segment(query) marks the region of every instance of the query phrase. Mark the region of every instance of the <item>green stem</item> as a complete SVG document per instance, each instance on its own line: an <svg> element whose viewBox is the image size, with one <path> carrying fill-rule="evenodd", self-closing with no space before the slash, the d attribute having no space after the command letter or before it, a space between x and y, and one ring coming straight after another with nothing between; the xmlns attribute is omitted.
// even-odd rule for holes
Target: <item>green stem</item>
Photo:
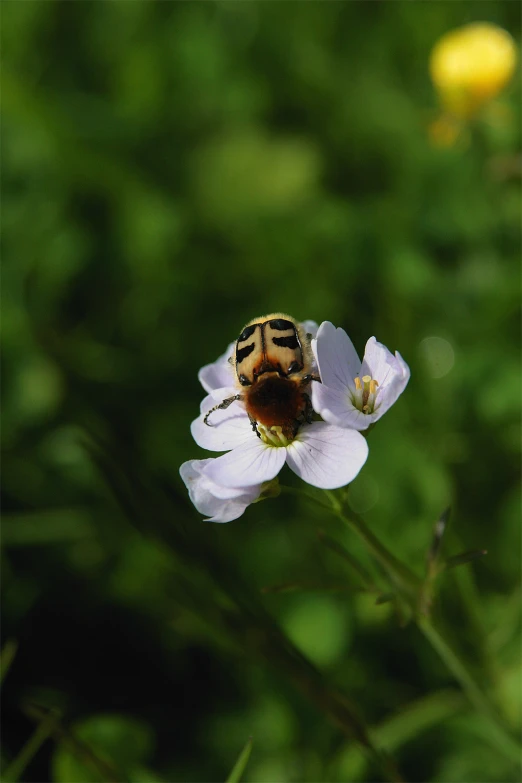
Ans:
<svg viewBox="0 0 522 783"><path fill-rule="evenodd" d="M242 775L247 765L252 749L253 738L250 737L241 752L236 761L232 770L227 778L226 783L240 783Z"/></svg>
<svg viewBox="0 0 522 783"><path fill-rule="evenodd" d="M54 715L50 714L37 727L34 732L16 757L5 771L2 778L5 783L15 783L20 779L29 763L45 741L52 735L54 726Z"/></svg>
<svg viewBox="0 0 522 783"><path fill-rule="evenodd" d="M36 737L45 725L47 737L50 734L57 740L63 743L79 760L98 774L108 783L120 783L126 779L112 768L112 763L98 757L88 744L79 739L69 730L63 726L59 716L53 710L49 711L45 708L35 704L28 704L24 710L28 717L39 722L38 728L35 733Z"/></svg>
<svg viewBox="0 0 522 783"><path fill-rule="evenodd" d="M335 498L334 510L341 521L357 534L370 552L385 570L387 575L392 583L416 612L416 605L421 582L417 577L382 544L359 516L354 514L348 517L343 513L341 503Z"/></svg>
<svg viewBox="0 0 522 783"><path fill-rule="evenodd" d="M6 640L6 642L2 650L0 658L0 684L3 682L12 664L17 652L17 642L13 639Z"/></svg>
<svg viewBox="0 0 522 783"><path fill-rule="evenodd" d="M323 509L331 511L331 508L329 504L324 502L319 495L316 495L310 492L292 487L286 485L280 484L281 493L286 494L292 495L301 498L305 497L313 501L317 504Z"/></svg>
<svg viewBox="0 0 522 783"><path fill-rule="evenodd" d="M426 638L439 655L458 682L477 711L488 721L491 734L495 740L499 749L503 751L504 755L516 764L520 764L521 748L511 735L507 732L495 710L467 670L465 665L456 654L442 634L428 617L417 616L416 621L417 625Z"/></svg>
<svg viewBox="0 0 522 783"><path fill-rule="evenodd" d="M495 740L497 748L511 761L520 762L520 747L504 725L486 696L475 681L464 663L453 649L449 642L428 616L419 610L424 587L422 581L414 574L383 545L358 515L345 516L343 509L343 505L334 493L326 491L331 502L333 511L343 523L347 525L358 535L368 550L383 567L387 575L411 609L413 618L420 630L459 683L470 702L488 723L491 738Z"/></svg>

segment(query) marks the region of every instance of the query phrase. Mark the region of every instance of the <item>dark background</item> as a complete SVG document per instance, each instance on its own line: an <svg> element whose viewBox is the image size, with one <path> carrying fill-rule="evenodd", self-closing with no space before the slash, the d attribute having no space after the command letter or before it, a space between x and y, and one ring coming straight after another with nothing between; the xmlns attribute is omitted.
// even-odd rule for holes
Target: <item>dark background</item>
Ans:
<svg viewBox="0 0 522 783"><path fill-rule="evenodd" d="M427 129L439 112L428 70L429 52L441 34L468 21L493 21L520 38L520 7L513 2L44 2L6 0L2 3L3 205L3 640L16 654L3 686L3 761L7 767L36 729L29 705L55 710L61 731L70 730L114 765L117 779L140 781L223 781L250 734L255 745L243 779L258 782L376 780L379 773L306 696L270 629L274 618L331 685L346 692L410 781L512 781L520 778L429 644L414 627L400 628L389 603L376 607L374 595L323 589L346 578L343 564L317 539L317 527L327 530L365 563L368 558L355 538L305 499L285 496L252 506L239 521L220 526L203 523L188 499L177 470L184 460L207 456L191 440L189 428L203 395L197 369L218 357L250 318L273 310L344 326L360 352L371 335L400 352L413 370L406 392L370 435L370 458L352 487L350 503L383 541L420 576L435 520L447 505L453 506L446 553L485 548L489 556L446 576L439 599L446 621L473 673L486 687L507 724L520 731L519 331L520 182L516 156L520 154L520 85L516 82L448 147L434 147ZM54 738L43 742L18 779L29 781L113 780L86 763L84 751ZM318 589L262 594L260 588L285 582L313 583Z"/></svg>

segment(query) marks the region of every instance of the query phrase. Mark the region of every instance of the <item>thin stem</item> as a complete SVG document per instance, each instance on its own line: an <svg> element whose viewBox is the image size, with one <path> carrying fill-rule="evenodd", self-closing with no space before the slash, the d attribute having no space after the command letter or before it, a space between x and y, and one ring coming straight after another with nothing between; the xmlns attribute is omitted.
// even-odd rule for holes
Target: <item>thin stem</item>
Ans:
<svg viewBox="0 0 522 783"><path fill-rule="evenodd" d="M503 751L506 757L518 764L521 756L520 746L506 730L496 712L467 670L464 664L458 657L442 634L429 618L418 616L416 620L418 627L437 652L448 668L461 685L469 700L478 712L482 714L489 724L489 731L493 734L499 749Z"/></svg>
<svg viewBox="0 0 522 783"><path fill-rule="evenodd" d="M246 767L252 750L253 739L251 735L248 740L237 759L232 770L227 778L226 783L240 783L242 775Z"/></svg>
<svg viewBox="0 0 522 783"><path fill-rule="evenodd" d="M13 639L6 640L6 642L2 650L0 658L0 684L2 683L7 675L10 668L16 655L18 645L17 641Z"/></svg>
<svg viewBox="0 0 522 783"><path fill-rule="evenodd" d="M360 516L353 513L348 517L344 513L342 504L332 491L326 490L325 492L331 500L333 510L343 523L350 527L359 537L363 541L367 548L385 570L392 583L413 606L416 611L416 601L421 584L420 580L379 541Z"/></svg>
<svg viewBox="0 0 522 783"><path fill-rule="evenodd" d="M299 489L292 487L286 485L280 484L280 489L283 494L287 494L302 498L305 497L313 501L317 504L323 509L331 511L330 505L322 500L322 497L314 494L305 490Z"/></svg>
<svg viewBox="0 0 522 783"><path fill-rule="evenodd" d="M326 534L323 530L318 530L319 541L349 564L351 568L355 571L367 591L375 592L379 592L370 574L343 546Z"/></svg>
<svg viewBox="0 0 522 783"><path fill-rule="evenodd" d="M63 726L58 715L54 712L35 704L26 705L25 712L31 718L39 722L39 729L45 724L55 739L64 743L79 760L102 776L103 780L109 783L120 783L124 778L116 772L111 763L97 756L89 745L80 740L69 730Z"/></svg>
<svg viewBox="0 0 522 783"><path fill-rule="evenodd" d="M333 723L351 740L357 742L380 770L379 779L399 783L403 780L389 757L378 750L373 744L364 720L344 694L324 680L323 676L278 627L257 596L243 580L233 564L226 563L215 550L180 527L172 524L172 506L163 493L143 484L141 473L135 470L132 461L127 464L125 454L109 452L93 443L91 454L129 519L141 533L159 539L172 553L178 566L175 570L175 581L180 586L184 609L193 612L219 638L229 643L237 643L241 650L247 649L265 665L267 661L281 672ZM210 573L216 593L215 599L209 602L206 578L203 582L189 578L188 569L201 569L203 565L205 577ZM330 505L322 495L322 501L311 495L310 499L316 499L324 512ZM284 489L291 494L303 494L288 488ZM150 515L151 506L156 511Z"/></svg>
<svg viewBox="0 0 522 783"><path fill-rule="evenodd" d="M22 776L26 768L42 745L53 733L54 725L54 715L50 714L37 726L34 732L18 754L5 771L3 775L3 779L5 783L16 783Z"/></svg>
<svg viewBox="0 0 522 783"><path fill-rule="evenodd" d="M422 581L417 577L382 544L358 515L345 516L341 501L333 492L325 491L331 501L333 512L358 535L369 551L383 567L392 582L410 607L414 621L458 682L472 704L488 723L491 735L496 741L498 749L511 761L520 762L520 747L504 725L490 702L440 629L436 628L429 616L420 611L424 586Z"/></svg>

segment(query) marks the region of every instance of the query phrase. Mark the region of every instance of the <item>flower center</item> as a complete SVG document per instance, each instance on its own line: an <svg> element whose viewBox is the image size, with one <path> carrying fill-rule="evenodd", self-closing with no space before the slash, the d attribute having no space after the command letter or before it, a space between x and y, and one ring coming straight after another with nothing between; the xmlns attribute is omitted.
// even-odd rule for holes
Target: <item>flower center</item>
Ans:
<svg viewBox="0 0 522 783"><path fill-rule="evenodd" d="M291 439L289 439L283 434L281 426L275 425L268 427L260 423L257 423L257 430L263 442L267 445L274 447L285 447L291 444Z"/></svg>
<svg viewBox="0 0 522 783"><path fill-rule="evenodd" d="M353 404L357 409L366 414L372 413L374 410L377 392L377 388L378 384L377 380L373 379L368 375L366 375L361 378L357 377L354 379L355 387L355 391L353 395Z"/></svg>

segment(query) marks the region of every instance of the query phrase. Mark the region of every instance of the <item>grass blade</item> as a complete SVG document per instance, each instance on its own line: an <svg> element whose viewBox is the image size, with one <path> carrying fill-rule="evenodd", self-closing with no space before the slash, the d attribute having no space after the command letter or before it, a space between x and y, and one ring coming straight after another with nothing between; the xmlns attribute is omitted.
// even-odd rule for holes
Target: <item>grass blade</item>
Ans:
<svg viewBox="0 0 522 783"><path fill-rule="evenodd" d="M470 562L487 554L487 550L475 550L458 554L460 555L453 556L447 559L444 564L444 569L447 570Z"/></svg>
<svg viewBox="0 0 522 783"><path fill-rule="evenodd" d="M19 753L13 760L3 774L2 779L6 783L15 783L19 781L27 767L44 742L53 734L55 718L54 714L48 714L41 722Z"/></svg>
<svg viewBox="0 0 522 783"><path fill-rule="evenodd" d="M18 645L17 641L13 639L6 640L6 642L1 652L0 661L0 686L6 677L16 655Z"/></svg>
<svg viewBox="0 0 522 783"><path fill-rule="evenodd" d="M238 757L225 783L240 783L241 777L246 767L252 750L253 738L250 736L247 742Z"/></svg>

